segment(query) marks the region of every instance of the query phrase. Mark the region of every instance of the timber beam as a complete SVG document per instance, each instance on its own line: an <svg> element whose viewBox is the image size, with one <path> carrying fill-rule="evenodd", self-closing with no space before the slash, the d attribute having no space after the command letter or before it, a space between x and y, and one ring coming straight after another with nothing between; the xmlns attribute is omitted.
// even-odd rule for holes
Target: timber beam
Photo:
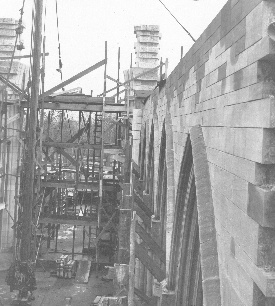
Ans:
<svg viewBox="0 0 275 306"><path fill-rule="evenodd" d="M155 255L164 263L166 262L166 255L162 248L159 246L151 236L150 234L146 232L144 228L137 222L136 227L136 232L140 237L146 244L154 254Z"/></svg>
<svg viewBox="0 0 275 306"><path fill-rule="evenodd" d="M133 192L134 201L144 212L150 219L153 214L150 208L145 204L144 200L140 197L136 191L135 189Z"/></svg>
<svg viewBox="0 0 275 306"><path fill-rule="evenodd" d="M136 242L135 245L135 255L141 262L151 273L158 281L159 282L160 282L165 279L166 274L165 273L161 268L153 259L153 258L148 255L148 251L141 246L141 245Z"/></svg>

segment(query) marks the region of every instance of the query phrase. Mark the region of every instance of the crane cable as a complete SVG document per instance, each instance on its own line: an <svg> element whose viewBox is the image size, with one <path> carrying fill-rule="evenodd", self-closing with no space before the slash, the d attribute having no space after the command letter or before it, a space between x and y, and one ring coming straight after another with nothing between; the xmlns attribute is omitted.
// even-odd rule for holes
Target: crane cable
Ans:
<svg viewBox="0 0 275 306"><path fill-rule="evenodd" d="M170 14L183 29L190 37L193 41L194 42L196 41L189 31L181 24L178 20L171 12L161 0L158 0Z"/></svg>

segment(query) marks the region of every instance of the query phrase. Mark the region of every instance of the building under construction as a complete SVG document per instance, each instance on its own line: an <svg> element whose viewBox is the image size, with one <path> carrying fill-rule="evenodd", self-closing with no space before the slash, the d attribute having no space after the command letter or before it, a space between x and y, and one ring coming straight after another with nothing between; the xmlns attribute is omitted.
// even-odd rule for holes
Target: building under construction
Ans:
<svg viewBox="0 0 275 306"><path fill-rule="evenodd" d="M57 277L64 277L65 265L71 262L71 276L82 280L87 283L91 269L97 272L104 266L110 267L108 274L114 281L115 291L112 297L98 297L98 306L109 301L117 305L128 305L128 294L131 300L148 300L152 299L135 286L130 289L129 282L135 260L135 238L131 232L136 226L136 231L145 242L152 244L161 260L158 265L147 253L145 249L139 249L140 256L150 260L146 272L151 275L152 287L154 277L161 282L164 271L165 252L146 231L150 227L152 212L144 201L144 183L141 178L139 167L133 158L138 152L131 149L137 140L134 136L139 124L140 111L144 101L156 86L165 80L165 64L158 59L160 34L158 26L136 26L135 33L137 38L136 51L136 66L124 71L125 81L119 81L120 66L120 49L118 49L118 79L114 79L107 75L108 63L108 47L105 41L105 52L101 61L45 92L45 48L41 34L43 5L41 0L36 2L33 35L33 49L30 56L23 56L20 51L25 49L21 40L24 28L21 17L19 21L12 19L0 19L0 34L3 39L0 48L1 72L0 76L1 88L1 162L2 166L1 185L1 250L10 252L12 249L13 260L6 279L11 288L19 291L17 298L19 303L31 303L29 294L37 287L28 285L27 275L20 282L14 275L18 270L23 275L28 273L24 265L29 267L31 276L35 275L35 267L45 264L49 261L55 262ZM95 97L83 94L80 87L67 90L71 83L100 67L104 69L103 88L102 94ZM60 233L64 228L73 230L66 249L60 243ZM31 67L20 63L20 58L31 57ZM107 90L106 79L112 79L117 85ZM152 198L152 193L147 193L147 199ZM60 60L60 72L63 67Z"/></svg>
<svg viewBox="0 0 275 306"><path fill-rule="evenodd" d="M7 270L4 277L0 271L0 304L7 305L89 305L264 306L275 305L275 212L274 208L275 190L275 102L274 98L275 88L275 4L273 0L229 0L186 54L182 54L178 64L168 77L168 61L159 58L160 28L155 25L136 25L135 65L131 59L130 68L124 71L124 80L120 79L120 48L117 55L117 78L109 73L108 46L106 42L102 60L51 88L45 88L45 59L47 55L42 29L43 0L35 1L33 16L33 47L30 54L24 54L22 14L18 21L11 19L0 19L0 154L1 163L0 192L0 268ZM102 92L96 96L83 94L81 88L70 87L73 82L98 69L103 71ZM21 58L30 58L30 66L20 63ZM58 71L62 75L62 61L60 56ZM113 82L113 87L107 87L107 80ZM1 259L5 257L9 259L9 265Z"/></svg>

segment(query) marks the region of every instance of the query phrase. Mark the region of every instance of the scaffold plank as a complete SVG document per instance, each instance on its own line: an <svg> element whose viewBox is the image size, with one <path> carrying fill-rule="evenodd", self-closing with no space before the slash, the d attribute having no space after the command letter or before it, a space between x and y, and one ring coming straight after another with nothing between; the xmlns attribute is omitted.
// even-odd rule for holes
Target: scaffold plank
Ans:
<svg viewBox="0 0 275 306"><path fill-rule="evenodd" d="M79 111L98 112L102 112L103 108L103 106L99 104L95 104L75 103L68 103L60 102L53 103L49 102L45 102L44 105L44 109L58 110ZM105 112L108 113L126 112L128 107L124 104L109 104L105 106ZM28 108L29 106L27 102L26 101L22 101L21 106L24 108ZM40 102L38 107L42 107Z"/></svg>
<svg viewBox="0 0 275 306"><path fill-rule="evenodd" d="M67 149L70 148L90 149L100 150L102 145L98 144L78 143L67 143L69 142L64 143L51 141L44 141L42 146L51 147ZM113 145L104 145L104 153L111 154L119 154L123 153L123 149L121 147Z"/></svg>
<svg viewBox="0 0 275 306"><path fill-rule="evenodd" d="M73 94L69 95L59 95L54 97L48 96L44 98L44 102L61 103L85 103L91 104L102 105L103 103L103 97L95 97L79 94ZM106 97L106 102L105 100L106 105L111 104L115 104L115 98L113 97Z"/></svg>

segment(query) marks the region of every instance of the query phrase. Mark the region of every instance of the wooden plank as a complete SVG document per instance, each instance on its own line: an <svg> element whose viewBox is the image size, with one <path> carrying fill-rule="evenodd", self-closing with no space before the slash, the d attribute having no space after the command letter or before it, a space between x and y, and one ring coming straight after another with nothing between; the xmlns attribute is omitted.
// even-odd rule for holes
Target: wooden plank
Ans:
<svg viewBox="0 0 275 306"><path fill-rule="evenodd" d="M142 198L137 194L136 190L133 190L133 193L134 201L145 213L150 219L153 214L149 207L145 204Z"/></svg>
<svg viewBox="0 0 275 306"><path fill-rule="evenodd" d="M78 94L73 94L61 95L61 92L60 95L56 96L48 96L44 98L44 102L61 103L83 103L103 105L103 97L94 97L86 95ZM106 104L115 104L115 98L111 97L106 97Z"/></svg>
<svg viewBox="0 0 275 306"><path fill-rule="evenodd" d="M88 283L90 271L91 265L91 261L89 260L82 260L78 262L80 263L79 264L76 275L75 280L76 283L85 284L83 283Z"/></svg>
<svg viewBox="0 0 275 306"><path fill-rule="evenodd" d="M68 103L55 103L45 102L44 105L44 109L58 110L79 111L98 112L102 112L103 106L101 105L84 104ZM114 104L110 105L110 104L105 106L105 112L108 113L125 112L128 110L127 109L126 105L122 104ZM27 102L26 101L22 101L21 106L24 108L28 108L29 106ZM39 103L39 108L41 108L41 103Z"/></svg>
<svg viewBox="0 0 275 306"><path fill-rule="evenodd" d="M163 271L159 265L150 257L145 249L137 243L135 245L135 252L136 256L160 283L165 277L166 276L165 271Z"/></svg>
<svg viewBox="0 0 275 306"><path fill-rule="evenodd" d="M45 97L64 87L80 78L93 71L105 64L105 59L101 61L92 66L77 74L65 81L57 85L49 90L45 92L44 92L43 96ZM42 95L40 95L39 98L42 98Z"/></svg>
<svg viewBox="0 0 275 306"><path fill-rule="evenodd" d="M73 225L86 226L90 226L96 228L97 224L97 221L90 221L74 219L53 218L40 218L39 221L40 224L49 224L47 223L54 224L66 224Z"/></svg>
<svg viewBox="0 0 275 306"><path fill-rule="evenodd" d="M75 181L62 180L64 181L52 180L47 181L41 182L41 187L63 188L76 188L79 190L85 189L97 191L99 188L99 183L95 183L89 182L91 183L79 182L77 185ZM103 190L110 191L114 191L114 187L112 186L104 186L103 184Z"/></svg>
<svg viewBox="0 0 275 306"><path fill-rule="evenodd" d="M164 264L166 261L166 255L162 248L159 246L151 236L150 234L146 232L142 226L138 223L136 225L136 232L140 237L153 252L155 256L156 255Z"/></svg>

